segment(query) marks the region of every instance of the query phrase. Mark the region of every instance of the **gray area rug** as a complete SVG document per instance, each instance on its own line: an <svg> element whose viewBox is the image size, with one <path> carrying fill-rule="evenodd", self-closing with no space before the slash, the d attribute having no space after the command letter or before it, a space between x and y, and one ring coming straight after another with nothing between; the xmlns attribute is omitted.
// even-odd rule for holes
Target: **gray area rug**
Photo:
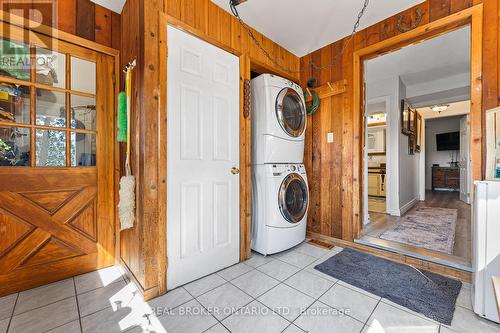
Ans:
<svg viewBox="0 0 500 333"><path fill-rule="evenodd" d="M462 283L452 279L426 271L419 271L407 265L397 263L378 257L351 249L347 248L314 268L319 271L376 295L396 303L446 325L450 325L453 318L456 300L461 289Z"/></svg>
<svg viewBox="0 0 500 333"><path fill-rule="evenodd" d="M402 220L381 234L379 238L411 245L431 250L452 254L454 245L457 216L457 209L453 209L433 207L421 207L412 210L409 214L405 215Z"/></svg>

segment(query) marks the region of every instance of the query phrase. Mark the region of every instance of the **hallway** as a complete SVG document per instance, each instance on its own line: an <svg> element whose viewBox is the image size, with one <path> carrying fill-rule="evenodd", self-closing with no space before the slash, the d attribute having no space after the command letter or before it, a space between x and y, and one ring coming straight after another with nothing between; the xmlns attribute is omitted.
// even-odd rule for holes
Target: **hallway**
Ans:
<svg viewBox="0 0 500 333"><path fill-rule="evenodd" d="M406 253L412 253L419 257L427 258L465 267L471 267L471 209L470 205L460 201L458 192L434 191L428 191L426 194L426 200L419 202L403 216L399 217L380 213L370 212L370 217L371 223L365 226L362 232L362 236L357 242L377 247L389 249ZM402 243L383 239L380 238L383 233L394 227L406 217L422 207L433 207L453 209L457 209L457 215L454 238L454 242L452 254L448 254Z"/></svg>

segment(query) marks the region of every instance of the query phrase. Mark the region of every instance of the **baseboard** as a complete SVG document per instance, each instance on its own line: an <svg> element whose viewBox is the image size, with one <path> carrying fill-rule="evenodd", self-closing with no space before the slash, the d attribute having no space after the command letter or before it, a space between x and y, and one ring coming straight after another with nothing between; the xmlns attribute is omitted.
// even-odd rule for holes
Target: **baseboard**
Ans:
<svg viewBox="0 0 500 333"><path fill-rule="evenodd" d="M400 215L398 216L402 216L408 211L416 205L419 200L417 199L419 198L414 198L409 202L401 207L400 206L399 213Z"/></svg>
<svg viewBox="0 0 500 333"><path fill-rule="evenodd" d="M387 213L392 216L397 216L397 217L401 216L401 213L399 209L394 209L396 210L388 210Z"/></svg>
<svg viewBox="0 0 500 333"><path fill-rule="evenodd" d="M120 265L125 274L126 279L130 282L134 283L144 300L144 301L148 301L156 297L160 296L159 288L156 286L147 290L143 288L141 284L136 278L124 261L120 258Z"/></svg>

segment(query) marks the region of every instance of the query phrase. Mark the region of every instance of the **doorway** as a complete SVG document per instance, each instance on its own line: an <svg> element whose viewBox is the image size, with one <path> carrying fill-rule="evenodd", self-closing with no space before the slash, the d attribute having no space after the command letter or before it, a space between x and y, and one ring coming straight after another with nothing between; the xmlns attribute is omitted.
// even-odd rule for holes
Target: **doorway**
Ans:
<svg viewBox="0 0 500 333"><path fill-rule="evenodd" d="M15 292L109 266L115 263L114 142L114 105L115 87L113 79L118 60L118 52L100 51L82 47L71 43L69 37L62 41L12 25L2 31L1 41L2 45L2 57L12 59L11 63L3 61L0 67L0 189L0 295Z"/></svg>
<svg viewBox="0 0 500 333"><path fill-rule="evenodd" d="M365 136L364 173L365 177L363 196L365 212L360 234L356 242L468 270L471 266L471 252L470 231L471 227L470 188L471 181L470 162L470 119L469 115L471 102L471 29L469 24L456 29L408 46L365 60L363 67L366 99L364 128ZM386 99L389 106L384 113L377 103Z"/></svg>
<svg viewBox="0 0 500 333"><path fill-rule="evenodd" d="M167 277L167 288L172 289L239 262L240 256L240 197L239 161L240 157L239 104L240 89L239 78L239 58L190 34L168 25L168 49L167 134L167 252L168 256Z"/></svg>

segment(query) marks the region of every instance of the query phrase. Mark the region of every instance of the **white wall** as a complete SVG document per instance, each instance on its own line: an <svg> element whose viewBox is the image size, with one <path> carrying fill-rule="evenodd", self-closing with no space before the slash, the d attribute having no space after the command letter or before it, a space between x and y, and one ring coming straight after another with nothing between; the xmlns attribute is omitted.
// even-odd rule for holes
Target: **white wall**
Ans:
<svg viewBox="0 0 500 333"><path fill-rule="evenodd" d="M415 152L415 155L408 155L408 136L401 133L401 123L399 120L398 125L399 151L398 149L399 163L399 210L401 215L410 209L419 199L419 166L420 154ZM400 100L406 97L406 87L401 80L398 80L399 92L399 100Z"/></svg>
<svg viewBox="0 0 500 333"><path fill-rule="evenodd" d="M455 116L453 117L446 117L434 119L427 119L425 127L425 136L426 146L425 155L426 163L425 161L426 169L426 189L429 190L432 188L432 164L438 164L441 166L450 166L449 162L451 162L451 151L437 151L436 142L436 134L460 131L460 118L463 116ZM458 151L453 151L454 155L454 160L458 159L457 158Z"/></svg>
<svg viewBox="0 0 500 333"><path fill-rule="evenodd" d="M410 98L423 95L432 94L441 91L451 90L456 88L469 87L470 85L470 74L467 72L463 73L452 75L435 80L421 83L409 86L407 86L407 97Z"/></svg>

